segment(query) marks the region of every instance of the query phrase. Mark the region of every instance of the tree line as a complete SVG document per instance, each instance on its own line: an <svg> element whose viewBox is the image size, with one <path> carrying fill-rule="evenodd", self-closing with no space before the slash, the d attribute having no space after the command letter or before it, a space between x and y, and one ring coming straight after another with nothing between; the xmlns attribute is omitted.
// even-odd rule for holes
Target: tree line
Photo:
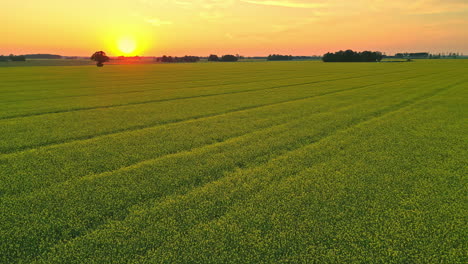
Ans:
<svg viewBox="0 0 468 264"><path fill-rule="evenodd" d="M292 60L295 58L291 55L287 55L271 54L273 55L269 55L267 58L268 61L285 61Z"/></svg>
<svg viewBox="0 0 468 264"><path fill-rule="evenodd" d="M460 53L450 52L448 53L443 53L433 54L429 54L429 59L434 59L449 58L453 58L453 59L465 57Z"/></svg>
<svg viewBox="0 0 468 264"><path fill-rule="evenodd" d="M348 50L344 51L340 50L340 51L334 53L330 53L330 52L325 54L322 59L325 62L379 62L383 59L384 55L380 52L377 51L375 52L370 51L356 52L352 50Z"/></svg>
<svg viewBox="0 0 468 264"><path fill-rule="evenodd" d="M8 56L0 56L0 61L25 61L28 59L61 59L62 57L63 56L52 54L35 54L17 55L11 54Z"/></svg>
<svg viewBox="0 0 468 264"><path fill-rule="evenodd" d="M394 57L397 58L417 59L431 59L450 58L456 58L463 57L463 55L462 54L453 52L445 53L432 54L427 52L409 53L405 52L407 53L396 53Z"/></svg>
<svg viewBox="0 0 468 264"><path fill-rule="evenodd" d="M394 57L397 58L427 58L429 57L429 53L427 52L420 52L416 53L396 53Z"/></svg>
<svg viewBox="0 0 468 264"><path fill-rule="evenodd" d="M155 61L159 62L170 63L191 63L198 62L202 59L201 58L197 56L192 56L176 57L168 56L164 55L164 56L157 58L155 58ZM208 61L215 62L235 62L239 60L240 56L230 55L224 55L221 57L211 54L207 59Z"/></svg>
<svg viewBox="0 0 468 264"><path fill-rule="evenodd" d="M28 59L62 59L62 57L61 55L49 54L25 54L27 55L23 55Z"/></svg>
<svg viewBox="0 0 468 264"><path fill-rule="evenodd" d="M175 57L169 56L164 55L164 56L154 59L158 62L171 63L175 63L188 62L192 63L200 61L200 57L194 56Z"/></svg>
<svg viewBox="0 0 468 264"><path fill-rule="evenodd" d="M8 56L0 56L0 61L26 61L26 56L24 55L15 55L11 54Z"/></svg>

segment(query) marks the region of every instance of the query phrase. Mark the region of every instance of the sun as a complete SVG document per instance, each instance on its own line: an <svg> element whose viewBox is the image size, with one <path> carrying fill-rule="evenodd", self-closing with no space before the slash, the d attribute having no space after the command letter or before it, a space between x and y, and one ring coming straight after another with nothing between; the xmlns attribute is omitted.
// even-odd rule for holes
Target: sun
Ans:
<svg viewBox="0 0 468 264"><path fill-rule="evenodd" d="M123 37L118 40L117 45L118 49L125 55L131 55L135 52L137 48L137 45L136 40L130 37Z"/></svg>

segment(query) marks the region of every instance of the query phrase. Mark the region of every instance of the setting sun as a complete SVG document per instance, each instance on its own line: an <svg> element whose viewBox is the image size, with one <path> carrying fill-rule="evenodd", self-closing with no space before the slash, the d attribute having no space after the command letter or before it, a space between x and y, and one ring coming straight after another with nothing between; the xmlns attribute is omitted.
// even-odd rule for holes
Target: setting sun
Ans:
<svg viewBox="0 0 468 264"><path fill-rule="evenodd" d="M126 37L118 40L118 43L117 43L119 51L120 51L126 55L134 55L131 53L134 53L137 48L137 44L135 40L131 38L127 37Z"/></svg>

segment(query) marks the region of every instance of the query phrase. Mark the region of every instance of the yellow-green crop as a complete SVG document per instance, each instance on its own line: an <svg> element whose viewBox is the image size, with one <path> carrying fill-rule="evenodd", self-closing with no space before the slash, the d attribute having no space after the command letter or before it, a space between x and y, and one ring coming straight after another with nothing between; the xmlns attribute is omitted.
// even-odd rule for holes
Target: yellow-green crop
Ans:
<svg viewBox="0 0 468 264"><path fill-rule="evenodd" d="M2 68L0 90L0 263L461 263L467 260L466 221L468 122L468 60L434 60L399 63L246 62L155 65L109 65L101 69L91 66Z"/></svg>

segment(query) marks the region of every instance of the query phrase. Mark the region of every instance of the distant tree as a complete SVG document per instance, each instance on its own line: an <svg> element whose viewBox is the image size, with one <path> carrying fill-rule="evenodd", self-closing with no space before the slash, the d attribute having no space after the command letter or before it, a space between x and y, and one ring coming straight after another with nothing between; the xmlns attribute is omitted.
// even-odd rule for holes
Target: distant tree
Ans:
<svg viewBox="0 0 468 264"><path fill-rule="evenodd" d="M91 60L95 61L98 63L96 64L98 67L102 67L105 65L102 63L107 62L108 62L110 58L108 57L104 51L97 51L91 56Z"/></svg>
<svg viewBox="0 0 468 264"><path fill-rule="evenodd" d="M376 58L379 63L384 57L385 59L386 55L385 55L380 52L375 52L376 54Z"/></svg>
<svg viewBox="0 0 468 264"><path fill-rule="evenodd" d="M219 57L216 55L212 55L214 54L210 55L208 58L208 61L215 61L215 62L219 61Z"/></svg>
<svg viewBox="0 0 468 264"><path fill-rule="evenodd" d="M2 61L3 62L8 61L8 57L6 56L1 55L0 57L0 61Z"/></svg>
<svg viewBox="0 0 468 264"><path fill-rule="evenodd" d="M221 61L224 62L236 62L238 61L238 57L237 57L233 55L224 55L223 57L222 55Z"/></svg>

